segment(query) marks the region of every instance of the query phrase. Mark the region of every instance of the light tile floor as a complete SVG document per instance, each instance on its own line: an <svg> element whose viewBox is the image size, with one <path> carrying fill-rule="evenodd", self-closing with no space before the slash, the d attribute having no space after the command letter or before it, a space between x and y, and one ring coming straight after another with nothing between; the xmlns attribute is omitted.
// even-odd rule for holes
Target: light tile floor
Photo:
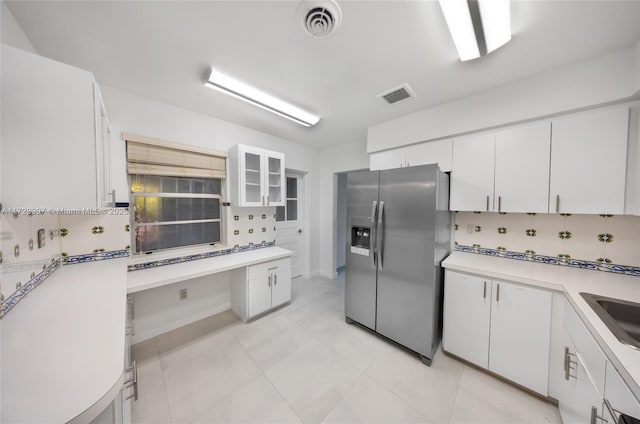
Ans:
<svg viewBox="0 0 640 424"><path fill-rule="evenodd" d="M344 322L344 282L321 278L293 279L293 297L290 304L248 324L243 323L228 311L135 345L132 352L138 364L139 400L133 403L133 420L137 423L464 423L562 423L557 408L506 383L458 361L439 350L431 367L424 366L418 358L356 326Z"/></svg>

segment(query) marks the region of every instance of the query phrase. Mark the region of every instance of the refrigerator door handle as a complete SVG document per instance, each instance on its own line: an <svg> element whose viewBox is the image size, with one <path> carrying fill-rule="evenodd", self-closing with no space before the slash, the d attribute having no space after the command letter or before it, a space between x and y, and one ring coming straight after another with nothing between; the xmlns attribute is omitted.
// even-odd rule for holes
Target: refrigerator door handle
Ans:
<svg viewBox="0 0 640 424"><path fill-rule="evenodd" d="M372 202L371 219L371 226L370 247L372 263L372 268L376 270L377 262L376 244L377 242L376 238L377 232L375 229L378 209L378 204L377 200Z"/></svg>
<svg viewBox="0 0 640 424"><path fill-rule="evenodd" d="M377 246L377 252L379 269L382 270L383 268L384 244L384 201L379 201L379 208L377 220L376 238Z"/></svg>

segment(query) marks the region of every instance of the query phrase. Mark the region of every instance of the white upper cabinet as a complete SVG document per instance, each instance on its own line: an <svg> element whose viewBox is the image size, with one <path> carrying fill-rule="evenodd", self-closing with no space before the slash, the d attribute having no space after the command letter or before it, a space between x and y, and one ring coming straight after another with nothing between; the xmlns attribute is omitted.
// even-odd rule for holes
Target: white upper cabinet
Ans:
<svg viewBox="0 0 640 424"><path fill-rule="evenodd" d="M443 172L451 171L452 163L452 140L437 140L439 141L426 142L381 152L373 153L370 156L370 170L377 170L392 169L412 166L416 166L437 163Z"/></svg>
<svg viewBox="0 0 640 424"><path fill-rule="evenodd" d="M457 211L494 211L494 185L495 136L492 132L453 139L453 154L452 171L450 181L450 210Z"/></svg>
<svg viewBox="0 0 640 424"><path fill-rule="evenodd" d="M108 147L108 123L98 88L91 73L77 68L8 46L2 45L1 93L2 107L1 137L2 141L1 174L2 187L0 200L5 208L33 207L42 208L92 208L104 206L111 188L108 179L108 154L103 153Z"/></svg>
<svg viewBox="0 0 640 424"><path fill-rule="evenodd" d="M549 212L596 214L600 213L623 214L625 203L625 186L629 113L628 107L602 110L553 120L552 129L551 164L549 203Z"/></svg>
<svg viewBox="0 0 640 424"><path fill-rule="evenodd" d="M230 172L231 200L234 206L248 207L263 206L284 206L285 202L285 180L284 155L280 153L245 145L236 145L230 151L230 162L229 166Z"/></svg>
<svg viewBox="0 0 640 424"><path fill-rule="evenodd" d="M529 212L544 213L548 212L549 175L551 134L551 122L541 122L536 124L502 130L496 133L495 140L495 197L494 210L500 212Z"/></svg>

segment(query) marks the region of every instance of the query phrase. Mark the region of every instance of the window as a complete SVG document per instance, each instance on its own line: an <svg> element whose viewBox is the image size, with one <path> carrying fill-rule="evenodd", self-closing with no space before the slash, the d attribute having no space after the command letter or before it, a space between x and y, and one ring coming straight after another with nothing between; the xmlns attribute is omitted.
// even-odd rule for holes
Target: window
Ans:
<svg viewBox="0 0 640 424"><path fill-rule="evenodd" d="M180 247L219 243L223 242L224 229L221 203L223 195L226 159L226 153L217 152L128 134L123 134L127 144L127 167L129 175L131 199L133 207L133 230L136 253L140 253Z"/></svg>
<svg viewBox="0 0 640 424"><path fill-rule="evenodd" d="M276 207L276 221L297 221L298 206L297 189L298 178L290 177L286 177L286 206L282 206Z"/></svg>
<svg viewBox="0 0 640 424"><path fill-rule="evenodd" d="M141 175L131 175L131 189L134 208L134 226L136 253L193 245L220 243L222 239L221 218L222 179Z"/></svg>

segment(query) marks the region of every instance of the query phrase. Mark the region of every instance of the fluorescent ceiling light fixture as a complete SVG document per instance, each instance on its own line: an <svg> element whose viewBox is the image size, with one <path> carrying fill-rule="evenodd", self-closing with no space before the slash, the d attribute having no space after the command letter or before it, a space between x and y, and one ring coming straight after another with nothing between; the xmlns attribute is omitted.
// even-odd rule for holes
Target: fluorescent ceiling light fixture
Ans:
<svg viewBox="0 0 640 424"><path fill-rule="evenodd" d="M208 80L205 84L205 86L222 92L283 117L307 127L311 127L319 122L320 117L312 114L284 101L233 78L226 75L212 68Z"/></svg>
<svg viewBox="0 0 640 424"><path fill-rule="evenodd" d="M442 11L452 36L461 61L471 60L485 55L497 49L511 40L510 7L510 0L439 0Z"/></svg>

